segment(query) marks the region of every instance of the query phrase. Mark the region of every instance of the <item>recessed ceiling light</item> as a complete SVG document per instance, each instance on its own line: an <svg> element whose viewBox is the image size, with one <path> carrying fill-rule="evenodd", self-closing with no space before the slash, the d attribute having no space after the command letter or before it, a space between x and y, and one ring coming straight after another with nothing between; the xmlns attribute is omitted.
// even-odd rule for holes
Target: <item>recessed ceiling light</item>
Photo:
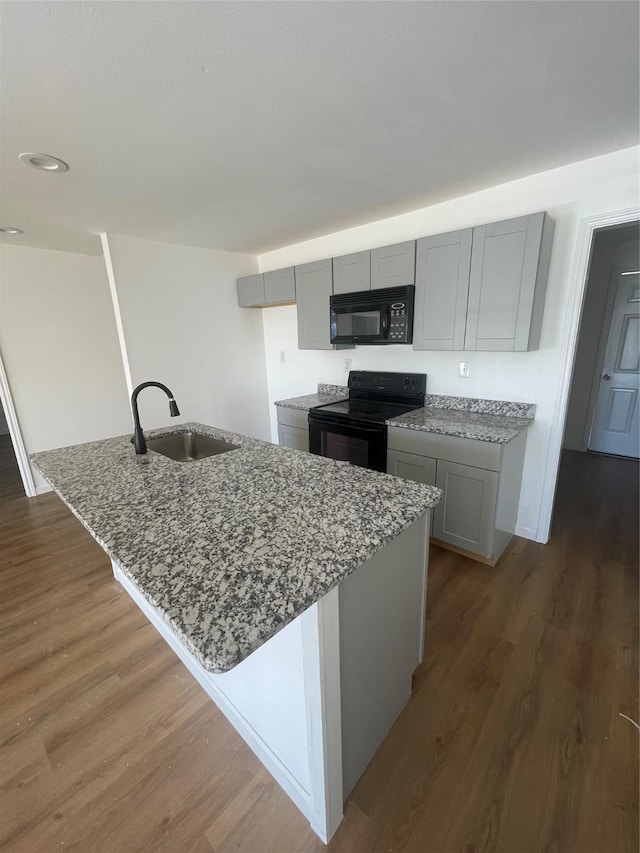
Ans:
<svg viewBox="0 0 640 853"><path fill-rule="evenodd" d="M26 152L19 155L19 159L25 164L37 169L50 172L66 172L69 168L68 164L61 160L52 156L45 154L30 152Z"/></svg>
<svg viewBox="0 0 640 853"><path fill-rule="evenodd" d="M22 235L24 232L20 229L12 227L0 227L0 232L13 235Z"/></svg>

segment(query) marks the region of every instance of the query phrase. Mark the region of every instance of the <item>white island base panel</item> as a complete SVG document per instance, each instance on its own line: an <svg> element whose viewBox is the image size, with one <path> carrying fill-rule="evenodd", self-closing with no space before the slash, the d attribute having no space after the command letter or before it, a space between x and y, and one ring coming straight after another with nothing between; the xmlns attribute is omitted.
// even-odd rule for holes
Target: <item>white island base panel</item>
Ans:
<svg viewBox="0 0 640 853"><path fill-rule="evenodd" d="M341 822L344 801L410 697L413 672L422 659L426 597L430 511L229 672L216 674L206 671L153 605L146 600L133 580L112 560L113 574L306 818L319 838L327 844Z"/></svg>

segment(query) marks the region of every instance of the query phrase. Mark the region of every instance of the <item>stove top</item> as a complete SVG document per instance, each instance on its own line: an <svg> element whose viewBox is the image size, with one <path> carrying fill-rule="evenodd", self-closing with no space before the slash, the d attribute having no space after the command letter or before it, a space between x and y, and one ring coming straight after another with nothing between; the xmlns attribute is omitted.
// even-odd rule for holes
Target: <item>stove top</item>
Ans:
<svg viewBox="0 0 640 853"><path fill-rule="evenodd" d="M330 415L346 417L352 420L382 423L389 419L421 406L422 403L398 404L364 400L348 400L312 408L314 415Z"/></svg>
<svg viewBox="0 0 640 853"><path fill-rule="evenodd" d="M348 400L316 407L310 410L310 418L318 420L335 420L381 424L393 417L423 406L426 392L426 374L362 371L351 371L348 379L349 395Z"/></svg>

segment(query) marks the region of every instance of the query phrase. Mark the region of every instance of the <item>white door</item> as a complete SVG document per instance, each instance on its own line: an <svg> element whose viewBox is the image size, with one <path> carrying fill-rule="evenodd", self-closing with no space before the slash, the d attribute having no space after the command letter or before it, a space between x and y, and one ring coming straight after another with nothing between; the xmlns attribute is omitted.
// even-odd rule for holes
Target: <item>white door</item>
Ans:
<svg viewBox="0 0 640 853"><path fill-rule="evenodd" d="M613 309L605 353L604 364L600 376L596 407L588 446L590 450L636 458L640 457L640 435L638 398L639 394L640 342L640 272L618 274Z"/></svg>

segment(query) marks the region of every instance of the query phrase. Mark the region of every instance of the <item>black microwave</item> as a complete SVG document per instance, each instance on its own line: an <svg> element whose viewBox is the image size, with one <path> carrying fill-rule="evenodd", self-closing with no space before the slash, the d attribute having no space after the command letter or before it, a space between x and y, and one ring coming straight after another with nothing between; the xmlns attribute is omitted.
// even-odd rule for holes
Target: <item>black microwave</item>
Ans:
<svg viewBox="0 0 640 853"><path fill-rule="evenodd" d="M391 344L411 344L413 337L413 321L415 285L362 291L330 296L330 330L331 342L335 344L366 344L370 345Z"/></svg>

